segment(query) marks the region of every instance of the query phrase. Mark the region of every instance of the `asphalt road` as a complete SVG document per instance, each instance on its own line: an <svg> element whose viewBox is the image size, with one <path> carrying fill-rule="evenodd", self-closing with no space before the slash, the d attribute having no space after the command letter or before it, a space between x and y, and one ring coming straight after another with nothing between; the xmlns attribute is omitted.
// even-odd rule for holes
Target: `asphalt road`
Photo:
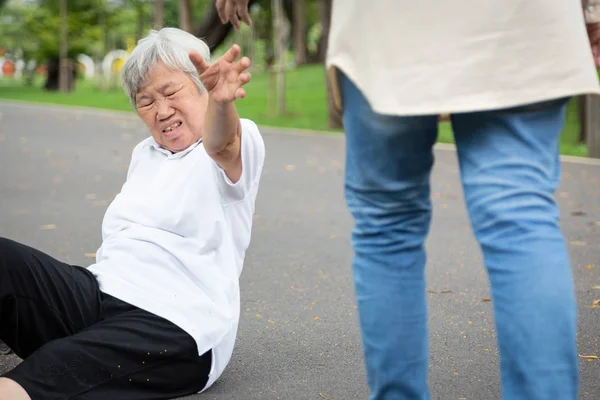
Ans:
<svg viewBox="0 0 600 400"><path fill-rule="evenodd" d="M253 237L242 278L242 314L238 341L231 363L221 379L199 399L214 400L292 399L365 399L367 395L350 271L351 249L349 242L351 223L342 195L344 137L283 132L265 128L263 132L268 153L257 206ZM147 135L143 127L133 115L41 106L0 103L0 235L29 244L69 263L88 266L100 241L100 224L105 209L122 185L133 146ZM491 302L481 302L490 295L486 275L466 215L454 151L438 148L433 176L434 219L428 243L429 257L427 273L429 295L431 347L430 387L434 399L499 400L499 373ZM589 308L600 293L592 287L600 284L600 163L568 162L563 163L563 182L556 195L562 210L563 228L569 242L580 309L579 354L600 356L600 309ZM600 399L600 360L581 359L581 399ZM13 356L0 358L0 373L20 362Z"/></svg>

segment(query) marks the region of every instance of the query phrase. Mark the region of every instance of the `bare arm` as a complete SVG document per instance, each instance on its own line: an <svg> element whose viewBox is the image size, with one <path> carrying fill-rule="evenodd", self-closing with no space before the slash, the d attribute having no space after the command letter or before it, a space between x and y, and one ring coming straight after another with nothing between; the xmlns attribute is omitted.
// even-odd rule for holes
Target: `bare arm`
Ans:
<svg viewBox="0 0 600 400"><path fill-rule="evenodd" d="M207 152L224 171L230 180L235 183L239 180L242 172L241 153L240 155L241 143L241 125L235 104L232 102L224 104L220 104L209 98L208 106L205 117L205 123L203 137L203 144Z"/></svg>
<svg viewBox="0 0 600 400"><path fill-rule="evenodd" d="M240 54L240 47L234 44L220 59L210 65L197 53L191 53L190 58L198 70L200 78L208 93L209 98L204 121L203 140L205 150L225 172L228 178L234 183L238 181L242 173L242 167L240 150L241 146L241 126L234 100L244 98L246 93L242 86L250 81L250 73L246 71L250 65L250 60L245 56L238 61L235 61Z"/></svg>

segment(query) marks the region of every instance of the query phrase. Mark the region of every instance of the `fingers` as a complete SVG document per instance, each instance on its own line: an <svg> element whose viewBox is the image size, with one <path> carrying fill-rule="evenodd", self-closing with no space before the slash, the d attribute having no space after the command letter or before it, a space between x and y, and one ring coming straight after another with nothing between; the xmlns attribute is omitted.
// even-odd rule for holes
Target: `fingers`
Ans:
<svg viewBox="0 0 600 400"><path fill-rule="evenodd" d="M233 63L238 56L240 55L241 49L237 44L234 44L222 57L223 60L229 63Z"/></svg>
<svg viewBox="0 0 600 400"><path fill-rule="evenodd" d="M238 88L235 92L235 98L237 99L241 99L245 98L246 94L245 89L242 88Z"/></svg>
<svg viewBox="0 0 600 400"><path fill-rule="evenodd" d="M248 26L252 26L252 21L249 14L248 9L248 0L240 0L238 6L238 13L242 19Z"/></svg>
<svg viewBox="0 0 600 400"><path fill-rule="evenodd" d="M250 59L247 57L242 57L238 62L234 64L234 68L238 73L242 73L242 72L250 67L251 63Z"/></svg>
<svg viewBox="0 0 600 400"><path fill-rule="evenodd" d="M251 75L249 72L245 72L241 74L240 73L239 79L242 85L246 84L247 83L251 80Z"/></svg>
<svg viewBox="0 0 600 400"><path fill-rule="evenodd" d="M237 31L241 28L241 24L238 15L241 16L242 20L250 27L252 23L248 10L248 0L216 0L215 5L218 15L223 24L230 22Z"/></svg>
<svg viewBox="0 0 600 400"><path fill-rule="evenodd" d="M225 11L227 18L231 23L235 29L239 30L241 26L240 25L236 9L237 7L234 0L228 0L225 9Z"/></svg>
<svg viewBox="0 0 600 400"><path fill-rule="evenodd" d="M226 16L225 8L227 1L225 0L216 0L215 5L218 15L222 23L222 24L226 24L228 21L227 14Z"/></svg>
<svg viewBox="0 0 600 400"><path fill-rule="evenodd" d="M192 62L200 74L201 74L209 68L209 65L199 53L195 51L191 51L189 54L189 57Z"/></svg>

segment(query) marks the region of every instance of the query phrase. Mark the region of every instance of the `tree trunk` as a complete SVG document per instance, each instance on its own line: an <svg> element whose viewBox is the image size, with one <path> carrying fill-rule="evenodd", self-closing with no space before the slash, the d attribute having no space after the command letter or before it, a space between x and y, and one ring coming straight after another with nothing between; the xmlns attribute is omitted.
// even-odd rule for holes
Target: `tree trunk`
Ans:
<svg viewBox="0 0 600 400"><path fill-rule="evenodd" d="M205 41L212 52L224 42L231 30L233 26L229 23L223 25L219 19L214 0L206 12L198 28L194 29L194 34ZM249 0L248 4L249 8L253 4L257 2L257 0Z"/></svg>
<svg viewBox="0 0 600 400"><path fill-rule="evenodd" d="M142 2L138 1L136 4L137 17L136 26L136 42L142 38L144 34L145 17L144 6Z"/></svg>
<svg viewBox="0 0 600 400"><path fill-rule="evenodd" d="M293 12L293 26L292 26L294 38L295 61L296 65L302 65L307 63L306 27L306 5L305 0L296 0L293 4L294 9Z"/></svg>
<svg viewBox="0 0 600 400"><path fill-rule="evenodd" d="M581 112L581 118L580 122L581 126L582 134L586 139L588 147L588 157L595 158L600 158L600 96L594 95L588 95L579 97L582 101Z"/></svg>
<svg viewBox="0 0 600 400"><path fill-rule="evenodd" d="M586 133L587 135L587 130L585 126L586 108L586 95L577 96L578 114L580 125L578 143L583 144L587 142Z"/></svg>
<svg viewBox="0 0 600 400"><path fill-rule="evenodd" d="M70 91L69 78L68 48L68 30L67 7L67 0L60 0L60 17L61 25L60 29L59 70L59 79L58 84L60 92L66 92Z"/></svg>
<svg viewBox="0 0 600 400"><path fill-rule="evenodd" d="M285 85L285 77L286 61L285 63L286 45L287 39L289 35L289 26L285 17L282 2L282 0L272 0L272 13L274 29L275 49L276 66L277 76L276 80L277 84L277 97L278 101L277 114L280 115L284 114L286 110Z"/></svg>
<svg viewBox="0 0 600 400"><path fill-rule="evenodd" d="M188 32L192 32L191 9L191 5L190 0L179 0L179 25L180 29Z"/></svg>
<svg viewBox="0 0 600 400"><path fill-rule="evenodd" d="M158 30L162 28L164 25L164 12L165 0L155 0L154 5L154 29Z"/></svg>
<svg viewBox="0 0 600 400"><path fill-rule="evenodd" d="M331 14L332 0L318 0L319 11L322 28L321 36L318 43L317 50L317 60L320 62L324 62L326 57L327 48L329 36L330 24L331 18Z"/></svg>
<svg viewBox="0 0 600 400"><path fill-rule="evenodd" d="M322 27L322 34L321 39L319 42L319 53L323 63L325 60L329 36L331 14L332 0L319 0L319 9ZM327 89L328 109L328 127L332 129L338 129L342 128L342 116L337 110L334 103L334 97L332 87L326 71L325 76Z"/></svg>

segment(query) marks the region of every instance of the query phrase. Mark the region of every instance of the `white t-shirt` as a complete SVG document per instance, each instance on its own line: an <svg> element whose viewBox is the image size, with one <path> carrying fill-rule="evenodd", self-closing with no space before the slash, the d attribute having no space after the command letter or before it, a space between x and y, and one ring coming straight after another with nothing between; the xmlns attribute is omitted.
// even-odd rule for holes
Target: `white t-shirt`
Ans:
<svg viewBox="0 0 600 400"><path fill-rule="evenodd" d="M192 336L197 344L199 356L212 348L213 363L208 383L204 390L211 386L222 373L231 358L236 337L240 311L239 278L242 270L245 252L250 242L254 206L265 157L264 143L256 125L250 120L242 119L241 152L243 170L240 180L233 185L224 172L205 151L201 141L182 152L174 154L160 147L151 136L135 146L126 180L121 191L107 209L102 226L102 244L97 253L96 263L88 268L96 276L102 291L133 305L169 320Z"/></svg>

